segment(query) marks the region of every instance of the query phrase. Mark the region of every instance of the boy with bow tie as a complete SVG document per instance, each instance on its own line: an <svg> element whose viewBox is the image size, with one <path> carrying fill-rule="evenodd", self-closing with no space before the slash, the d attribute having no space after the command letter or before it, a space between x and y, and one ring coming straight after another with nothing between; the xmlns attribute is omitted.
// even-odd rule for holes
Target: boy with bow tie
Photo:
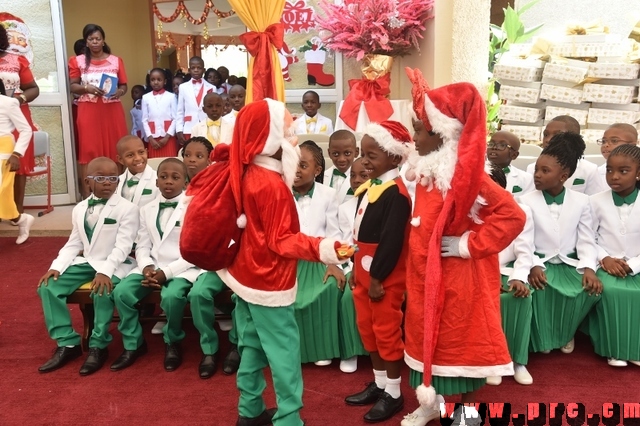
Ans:
<svg viewBox="0 0 640 426"><path fill-rule="evenodd" d="M112 290L127 273L135 266L135 262L128 258L139 226L138 207L117 194L116 187L119 179L117 165L110 158L100 157L89 162L86 183L94 194L74 207L72 214L73 229L68 241L61 250L48 271L39 281L38 293L42 301L45 320L50 337L59 344L52 358L39 368L41 374L57 370L81 355L80 335L73 330L70 313L66 304L66 298L87 282L91 282L94 311L94 327L89 343L89 355L80 370L80 375L89 375L99 370L108 357L107 347L113 337L108 332L114 310Z"/></svg>
<svg viewBox="0 0 640 426"><path fill-rule="evenodd" d="M212 85L202 78L205 70L204 61L199 56L193 56L189 62L189 72L191 76L191 80L179 85L176 126L176 135L178 143L181 147L186 141L192 137L192 128L194 124L205 119L206 117L205 113L202 109L205 95L209 93L216 92L216 87Z"/></svg>
<svg viewBox="0 0 640 426"><path fill-rule="evenodd" d="M294 130L296 134L322 134L331 135L333 132L333 125L330 119L319 114L318 111L321 107L319 96L315 91L306 91L302 98L302 107L306 114L297 119L294 123Z"/></svg>
<svg viewBox="0 0 640 426"><path fill-rule="evenodd" d="M350 186L351 165L359 155L359 151L354 134L347 130L338 130L330 135L328 150L328 155L334 165L325 170L323 182L336 190L336 203L341 204L353 197L354 190Z"/></svg>
<svg viewBox="0 0 640 426"><path fill-rule="evenodd" d="M147 151L141 139L136 136L128 135L118 141L116 148L118 153L117 158L121 165L126 168L125 172L119 177L116 193L139 207L141 207L154 200L158 192L155 181L157 177L156 172L147 163Z"/></svg>
<svg viewBox="0 0 640 426"><path fill-rule="evenodd" d="M232 139L235 121L225 120L221 118L224 111L224 102L221 96L216 93L210 93L205 96L202 109L208 118L199 122L193 126L191 136L195 137L199 136L204 137L211 142L214 147L220 143L230 144Z"/></svg>

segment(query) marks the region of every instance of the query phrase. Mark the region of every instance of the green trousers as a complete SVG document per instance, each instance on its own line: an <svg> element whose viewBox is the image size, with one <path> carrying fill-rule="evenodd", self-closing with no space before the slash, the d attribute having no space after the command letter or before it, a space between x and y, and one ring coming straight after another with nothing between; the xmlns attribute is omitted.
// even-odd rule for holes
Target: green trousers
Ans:
<svg viewBox="0 0 640 426"><path fill-rule="evenodd" d="M209 271L198 276L191 289L188 295L188 300L193 318L193 322L200 334L200 345L204 355L212 355L218 352L219 348L219 341L218 336L214 328L215 316L214 307L214 297L226 288L226 286L215 272Z"/></svg>
<svg viewBox="0 0 640 426"><path fill-rule="evenodd" d="M237 386L240 392L239 415L247 417L255 417L261 414L266 408L262 395L266 385L263 368L270 366L277 403L277 411L273 419L274 426L302 426L299 411L302 407L302 397L303 387L300 358L299 333L292 306L280 307L266 307L249 303L237 296L235 312L235 320L238 336L238 347L241 358L240 366L237 375Z"/></svg>
<svg viewBox="0 0 640 426"><path fill-rule="evenodd" d="M121 282L113 293L114 302L120 316L118 328L123 338L123 345L125 350L136 350L143 342L143 334L139 319L139 312L136 305L139 301L150 293L153 289L140 285L144 275L138 274L130 274ZM165 283L161 290L161 301L160 305L166 315L166 324L163 329L164 343L176 343L182 340L185 336L182 326L182 321L187 300L187 295L193 283L183 278L173 278Z"/></svg>
<svg viewBox="0 0 640 426"><path fill-rule="evenodd" d="M89 263L69 266L56 280L49 279L46 286L42 284L37 290L42 302L46 326L50 337L55 340L59 346L80 345L81 337L73 328L70 313L67 306L67 297L84 284L94 279L96 272ZM94 328L89 342L89 346L103 349L107 347L112 339L109 328L114 312L113 291L110 295L104 294L100 297L97 293L91 295L94 307ZM120 281L118 277L114 276L111 278L115 288Z"/></svg>

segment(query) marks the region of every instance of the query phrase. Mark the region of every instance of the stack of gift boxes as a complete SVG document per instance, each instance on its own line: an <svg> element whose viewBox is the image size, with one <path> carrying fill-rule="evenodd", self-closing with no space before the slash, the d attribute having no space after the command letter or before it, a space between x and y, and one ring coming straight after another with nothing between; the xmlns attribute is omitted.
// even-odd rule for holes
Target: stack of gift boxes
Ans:
<svg viewBox="0 0 640 426"><path fill-rule="evenodd" d="M501 83L500 96L504 103L501 107L499 117L502 121L502 129L513 132L527 142L540 142L543 126L558 115L570 115L580 123L585 141L595 143L610 124L621 122L636 125L640 119L640 105L637 101L640 69L640 64L625 62L627 53L631 48L629 41L618 37L603 34L577 36L567 36L552 42L539 38L532 50L537 56L547 58L547 62L531 59L521 59L510 57L495 66L494 76Z"/></svg>

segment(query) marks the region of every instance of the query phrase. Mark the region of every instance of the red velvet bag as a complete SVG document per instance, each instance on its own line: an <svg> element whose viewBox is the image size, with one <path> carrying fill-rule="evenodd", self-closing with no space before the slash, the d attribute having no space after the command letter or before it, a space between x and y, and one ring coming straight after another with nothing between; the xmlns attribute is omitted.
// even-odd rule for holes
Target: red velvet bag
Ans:
<svg viewBox="0 0 640 426"><path fill-rule="evenodd" d="M184 259L200 268L210 271L216 271L230 266L239 251L239 246L242 229L237 226L238 215L229 179L230 173L228 157L229 145L220 144L215 148L213 157L216 162L199 173L194 178L189 184L186 195L191 198L184 216L180 242L180 252Z"/></svg>

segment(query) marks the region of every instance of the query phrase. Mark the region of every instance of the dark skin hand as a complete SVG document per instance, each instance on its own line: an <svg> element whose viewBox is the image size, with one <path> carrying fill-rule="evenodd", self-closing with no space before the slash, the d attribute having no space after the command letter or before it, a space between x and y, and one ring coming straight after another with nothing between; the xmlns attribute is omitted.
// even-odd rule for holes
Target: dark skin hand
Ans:
<svg viewBox="0 0 640 426"><path fill-rule="evenodd" d="M385 294L382 284L380 281L372 277L371 279L369 292L368 293L371 301L376 302L381 302Z"/></svg>
<svg viewBox="0 0 640 426"><path fill-rule="evenodd" d="M97 273L93 280L91 284L91 289L92 293L97 294L100 296L105 295L109 295L113 288L113 284L111 278L101 273Z"/></svg>
<svg viewBox="0 0 640 426"><path fill-rule="evenodd" d="M342 291L343 291L346 284L346 278L342 270L335 265L328 265L323 281L323 283L326 283L327 279L332 276L336 279L337 283L337 287Z"/></svg>
<svg viewBox="0 0 640 426"><path fill-rule="evenodd" d="M547 280L546 275L542 267L538 266L534 266L531 270L528 279L529 284L537 290L543 290L547 284Z"/></svg>
<svg viewBox="0 0 640 426"><path fill-rule="evenodd" d="M160 269L155 269L153 265L151 265L144 268L143 273L145 278L141 281L142 286L151 288L156 289L161 289L162 286L166 284L167 279L165 273Z"/></svg>

